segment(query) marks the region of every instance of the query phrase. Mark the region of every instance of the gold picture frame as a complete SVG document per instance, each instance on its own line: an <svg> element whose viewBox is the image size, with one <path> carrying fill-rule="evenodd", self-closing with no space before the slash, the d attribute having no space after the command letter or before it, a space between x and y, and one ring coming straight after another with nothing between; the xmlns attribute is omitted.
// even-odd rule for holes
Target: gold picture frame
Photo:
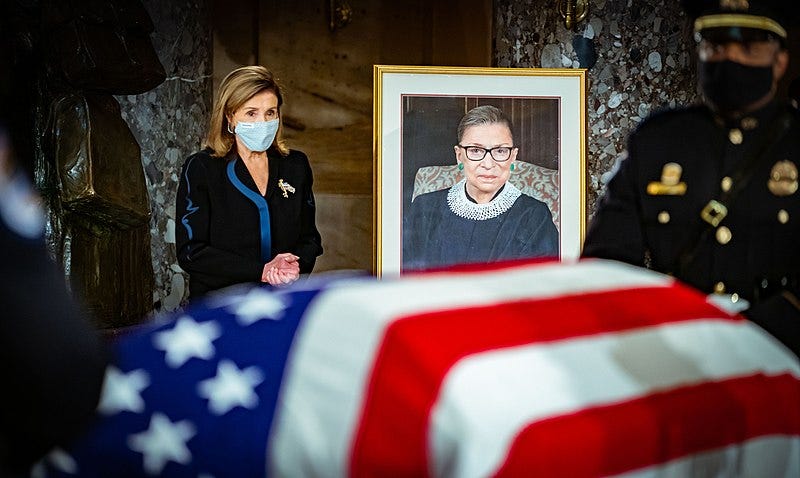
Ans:
<svg viewBox="0 0 800 478"><path fill-rule="evenodd" d="M472 104L494 104L512 110L510 116L529 147L521 147L518 161L523 154L533 166L525 168L542 170L557 185L548 200L559 234L559 255L562 260L578 259L586 228L586 72L582 69L491 68L374 65L373 155L374 165L373 270L378 276L402 273L403 215L425 176L422 164L448 171L455 170L453 147L456 133L454 123ZM550 173L554 167L556 180Z"/></svg>

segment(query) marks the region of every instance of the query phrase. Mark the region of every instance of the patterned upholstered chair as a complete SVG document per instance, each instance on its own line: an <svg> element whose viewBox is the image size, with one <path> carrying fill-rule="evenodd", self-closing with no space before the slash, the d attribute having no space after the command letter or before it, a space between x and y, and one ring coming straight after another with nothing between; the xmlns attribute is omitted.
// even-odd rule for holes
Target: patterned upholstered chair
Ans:
<svg viewBox="0 0 800 478"><path fill-rule="evenodd" d="M517 160L515 164L515 170L511 172L509 181L524 193L547 204L552 214L554 223L560 232L559 172L560 171ZM457 164L451 165L422 167L416 173L413 190L412 200L422 194L448 188L463 178L463 173L457 169Z"/></svg>

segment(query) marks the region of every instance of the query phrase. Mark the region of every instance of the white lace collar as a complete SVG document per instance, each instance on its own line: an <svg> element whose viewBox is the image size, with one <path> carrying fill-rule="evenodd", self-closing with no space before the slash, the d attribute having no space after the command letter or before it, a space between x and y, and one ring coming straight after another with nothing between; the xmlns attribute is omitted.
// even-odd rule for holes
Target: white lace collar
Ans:
<svg viewBox="0 0 800 478"><path fill-rule="evenodd" d="M467 197L465 189L466 180L462 179L461 181L451 187L447 195L447 202L451 211L458 216L466 219L475 220L487 220L497 217L510 209L522 192L512 184L506 181L505 188L494 198L490 202L481 204L470 201Z"/></svg>

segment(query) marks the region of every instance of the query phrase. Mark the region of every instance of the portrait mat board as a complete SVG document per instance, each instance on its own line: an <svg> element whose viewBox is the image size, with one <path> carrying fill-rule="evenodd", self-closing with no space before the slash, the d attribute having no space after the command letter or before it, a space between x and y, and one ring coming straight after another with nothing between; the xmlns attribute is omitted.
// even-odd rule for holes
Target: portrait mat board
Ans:
<svg viewBox="0 0 800 478"><path fill-rule="evenodd" d="M374 104L374 271L379 276L386 274L395 275L401 272L402 254L404 199L407 195L403 178L410 173L404 168L403 153L404 103L411 97L443 97L517 99L533 100L538 99L554 100L558 107L558 152L560 229L559 240L560 258L564 260L579 258L586 223L585 202L585 140L586 136L585 69L547 69L427 67L375 65L374 70L375 91ZM455 139L455 128L449 135Z"/></svg>

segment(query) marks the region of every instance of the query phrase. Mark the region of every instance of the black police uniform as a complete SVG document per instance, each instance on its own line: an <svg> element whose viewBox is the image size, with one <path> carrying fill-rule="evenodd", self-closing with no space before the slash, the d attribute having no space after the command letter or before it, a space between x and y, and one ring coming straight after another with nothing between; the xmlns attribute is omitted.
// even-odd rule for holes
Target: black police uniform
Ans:
<svg viewBox="0 0 800 478"><path fill-rule="evenodd" d="M638 127L629 138L628 155L608 185L586 237L583 255L619 260L671 274L705 292L724 294L733 302L744 298L751 304L746 314L800 355L800 193L798 189L798 170L800 166L800 112L786 104L773 102L758 110L738 119L724 119L704 105L656 113ZM786 40L785 26L787 2L763 0L686 0L683 5L694 20L695 31L708 38L725 41L745 41L769 37Z"/></svg>
<svg viewBox="0 0 800 478"><path fill-rule="evenodd" d="M705 105L653 115L629 139L628 157L609 184L587 236L583 253L587 256L610 258L644 266L646 258L653 269L673 274L703 291L736 294L752 302L763 301L785 290L797 292L800 267L800 195L797 189L797 173L800 162L800 122L797 111L774 103L734 123L724 124ZM719 197L725 188L731 189L737 167L761 149L775 127L775 121L791 114L790 127L758 161L745 187L737 195L726 216L714 227L702 219L701 214L711 200Z"/></svg>
<svg viewBox="0 0 800 478"><path fill-rule="evenodd" d="M3 365L0 375L3 390L0 394L0 477L27 476L27 469L53 447L65 445L89 423L99 399L107 358L105 348L87 320L85 314L68 295L62 274L47 254L42 233L43 219L27 182L21 173L10 174L2 156L4 147L0 144L0 307L0 361ZM0 130L0 143L4 138Z"/></svg>

